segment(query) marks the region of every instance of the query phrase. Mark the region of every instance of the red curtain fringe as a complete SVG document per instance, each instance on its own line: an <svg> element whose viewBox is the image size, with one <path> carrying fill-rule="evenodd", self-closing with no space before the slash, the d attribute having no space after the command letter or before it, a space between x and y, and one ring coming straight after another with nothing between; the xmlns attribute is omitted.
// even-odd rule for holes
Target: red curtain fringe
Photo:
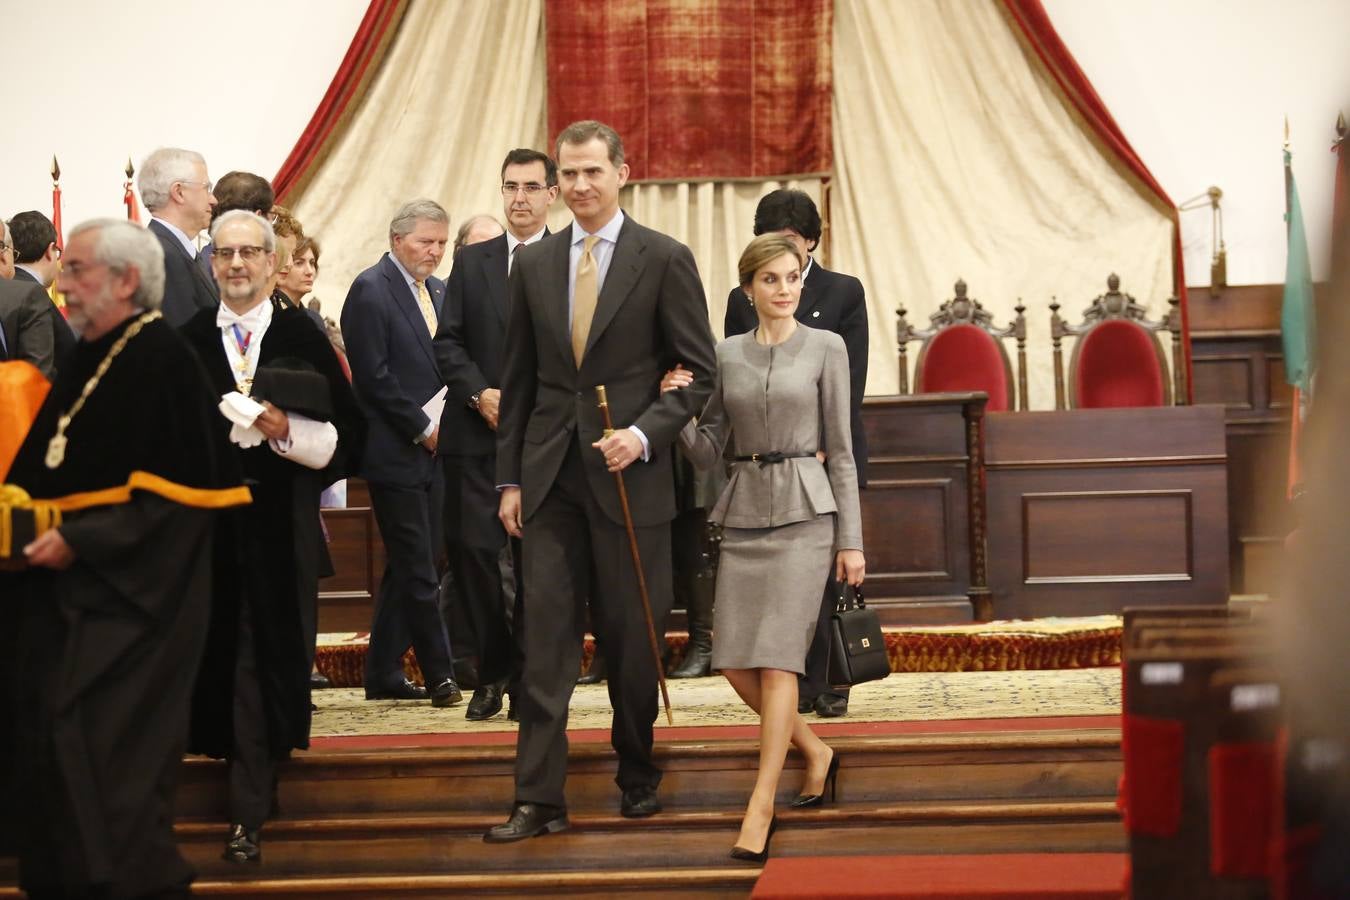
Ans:
<svg viewBox="0 0 1350 900"><path fill-rule="evenodd" d="M312 175L316 163L322 159L369 83L407 9L408 0L372 0L330 86L298 141L272 181L277 200L292 205L291 194L304 186Z"/></svg>
<svg viewBox="0 0 1350 900"><path fill-rule="evenodd" d="M1182 344L1187 387L1187 402L1193 402L1193 388L1189 307L1185 279L1179 213L1175 205L1135 151L1055 29L1040 0L1003 0L1006 9L1066 97L1097 135L1126 167L1168 208L1174 225L1173 256L1174 290L1180 302L1182 322Z"/></svg>

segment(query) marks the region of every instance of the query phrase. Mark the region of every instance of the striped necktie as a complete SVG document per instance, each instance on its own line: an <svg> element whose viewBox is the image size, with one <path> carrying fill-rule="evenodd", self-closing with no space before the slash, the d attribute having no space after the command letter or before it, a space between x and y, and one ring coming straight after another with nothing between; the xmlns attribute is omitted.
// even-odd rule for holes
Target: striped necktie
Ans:
<svg viewBox="0 0 1350 900"><path fill-rule="evenodd" d="M415 282L419 307L430 335L434 336L437 330L437 316L424 280Z"/></svg>

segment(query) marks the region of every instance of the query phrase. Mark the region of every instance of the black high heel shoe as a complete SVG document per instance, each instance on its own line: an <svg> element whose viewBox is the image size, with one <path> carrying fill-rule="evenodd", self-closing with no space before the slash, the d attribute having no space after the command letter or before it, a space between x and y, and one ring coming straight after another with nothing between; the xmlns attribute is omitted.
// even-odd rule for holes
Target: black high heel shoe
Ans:
<svg viewBox="0 0 1350 900"><path fill-rule="evenodd" d="M748 850L739 846L734 846L730 852L730 858L738 860L762 864L768 859L770 843L777 826L776 814L772 818L767 832L763 849L757 852Z"/></svg>
<svg viewBox="0 0 1350 900"><path fill-rule="evenodd" d="M841 758L839 754L835 752L828 767L821 794L801 794L789 803L790 808L798 809L824 806L824 792L828 791L831 803L835 802L837 791L837 780Z"/></svg>

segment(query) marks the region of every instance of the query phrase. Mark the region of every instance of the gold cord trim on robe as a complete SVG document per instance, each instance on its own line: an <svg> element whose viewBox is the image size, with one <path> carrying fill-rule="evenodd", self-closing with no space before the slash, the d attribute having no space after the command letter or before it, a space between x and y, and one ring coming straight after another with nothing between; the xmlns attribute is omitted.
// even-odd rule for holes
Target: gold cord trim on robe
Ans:
<svg viewBox="0 0 1350 900"><path fill-rule="evenodd" d="M206 509L219 509L252 503L251 491L245 486L215 489L186 487L151 473L138 470L132 472L126 484L121 486L73 494L45 501L63 512L70 512L98 506L115 505L130 502L132 490L144 490L185 506Z"/></svg>
<svg viewBox="0 0 1350 900"><path fill-rule="evenodd" d="M0 559L9 559L13 554L13 514L16 509L30 511L34 520L34 534L39 535L60 525L62 520L61 510L54 504L48 501L35 501L19 486L7 484L0 484Z"/></svg>

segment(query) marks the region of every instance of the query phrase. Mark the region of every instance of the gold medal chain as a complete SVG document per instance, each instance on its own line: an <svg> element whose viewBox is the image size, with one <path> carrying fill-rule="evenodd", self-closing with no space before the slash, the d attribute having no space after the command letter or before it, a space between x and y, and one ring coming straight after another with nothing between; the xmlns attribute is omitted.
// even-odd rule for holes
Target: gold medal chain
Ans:
<svg viewBox="0 0 1350 900"><path fill-rule="evenodd" d="M93 393L115 359L122 351L131 339L135 337L145 325L162 317L159 309L144 313L135 320L117 340L100 363L95 372L84 385L79 396L68 412L59 417L56 434L49 441L45 464L50 469L57 469L64 461L67 439L64 434L74 417L80 412L89 396Z"/></svg>

